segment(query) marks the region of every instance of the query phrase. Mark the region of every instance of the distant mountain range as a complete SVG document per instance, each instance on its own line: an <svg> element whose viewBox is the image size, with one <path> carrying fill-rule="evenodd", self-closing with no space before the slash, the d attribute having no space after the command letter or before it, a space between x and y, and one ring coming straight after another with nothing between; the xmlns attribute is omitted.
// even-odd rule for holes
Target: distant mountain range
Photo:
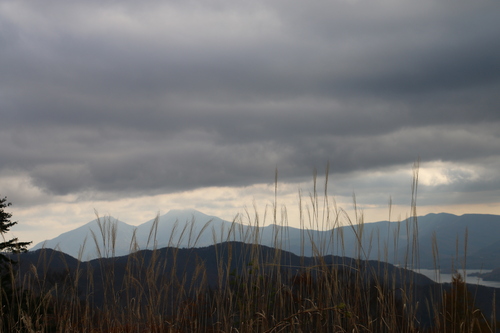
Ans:
<svg viewBox="0 0 500 333"><path fill-rule="evenodd" d="M229 238L231 226L244 227L213 216L209 216L193 209L185 210L172 210L156 219L148 221L136 227L111 217L105 217L94 220L80 227L60 235L52 239L41 242L35 245L30 251L45 248L55 249L85 261L101 257L122 256L138 250L160 248L171 246L184 248L189 247L201 247L218 243ZM240 238L239 232L235 238Z"/></svg>
<svg viewBox="0 0 500 333"><path fill-rule="evenodd" d="M259 227L244 225L223 220L214 216L209 216L193 209L187 210L172 210L156 219L148 221L136 227L110 217L92 221L85 225L34 246L31 251L43 248L56 249L82 260L89 260L101 257L121 256L139 250L165 247L169 246L182 248L203 247L226 241L240 241L246 243L256 243L271 247L277 247L301 256L336 255L372 260L380 260L406 267L415 267L419 264L421 268L439 268L447 270L451 268L462 268L465 261L468 269L492 269L500 266L500 215L468 214L460 216L445 213L428 215L399 222L384 221L360 225L344 226L329 230L321 231L274 225ZM466 248L467 255L463 256Z"/></svg>

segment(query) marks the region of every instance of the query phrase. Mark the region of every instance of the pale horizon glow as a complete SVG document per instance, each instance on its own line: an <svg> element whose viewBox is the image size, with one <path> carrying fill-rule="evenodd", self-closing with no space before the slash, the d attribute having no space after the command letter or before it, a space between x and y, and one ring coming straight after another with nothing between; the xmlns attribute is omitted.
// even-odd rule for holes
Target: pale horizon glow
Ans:
<svg viewBox="0 0 500 333"><path fill-rule="evenodd" d="M195 209L205 214L226 220L254 224L254 220L248 221L246 214L250 213L252 220L256 212L264 226L272 223L275 184L255 184L247 187L211 187L170 194L163 194L111 200L104 200L102 196L96 196L93 200L91 195L87 193L87 200L73 196L62 196L59 201L41 203L28 209L14 205L9 208L19 225L14 228L12 234L20 239L33 241L33 245L79 227L99 217L111 216L131 225L137 226L166 213L172 209ZM388 193L384 204L371 204L360 199L354 190L350 196L338 196L333 193L336 186L333 178L329 179L329 198L331 214L335 214L335 206L339 212L341 226L356 222L356 216L365 223L389 220L393 222L403 221L411 216L411 171L401 170L401 174L407 175L407 192L405 196L408 204L402 204ZM300 228L299 209L299 192L302 197L303 215L303 227L313 229L319 228L310 224L307 213L311 206L312 181L295 184L285 184L278 182L278 224L285 223L290 226ZM461 205L429 205L419 206L417 194L417 215L422 216L432 213L449 213L457 215L470 214L500 214L498 203ZM438 162L419 169L419 181L429 186L436 185L436 178L443 179L443 163ZM323 203L324 177L318 174L317 189L320 203ZM285 222L280 212L285 207L287 212L287 218ZM357 215L354 208L353 195L356 197ZM378 177L386 177L382 172L377 172ZM332 223L328 229L338 226ZM392 200L391 210L388 203ZM40 191L36 187L33 192Z"/></svg>
<svg viewBox="0 0 500 333"><path fill-rule="evenodd" d="M287 208L290 225L297 225L299 190L305 200L311 191L313 170L318 169L318 193L322 193L323 172L329 163L329 197L346 212L345 219L355 219L353 195L366 223L389 219L389 204L392 200L391 220L403 219L411 213L413 164L420 160L417 214L448 212L454 214L479 213L500 214L500 74L499 3L494 1L398 1L338 0L318 2L288 1L139 1L0 1L0 194L14 205L8 209L19 224L11 231L22 240L43 241L94 220L96 210L100 216L110 215L135 226L173 209L191 208L228 220L255 206L261 216L274 202L274 178L278 169L278 206Z"/></svg>

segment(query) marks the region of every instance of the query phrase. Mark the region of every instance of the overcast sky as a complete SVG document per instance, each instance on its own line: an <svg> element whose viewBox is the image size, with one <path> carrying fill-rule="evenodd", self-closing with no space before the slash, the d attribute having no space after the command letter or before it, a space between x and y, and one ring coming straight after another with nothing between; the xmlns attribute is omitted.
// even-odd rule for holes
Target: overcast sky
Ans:
<svg viewBox="0 0 500 333"><path fill-rule="evenodd" d="M330 194L347 210L351 209L353 192L368 221L387 219L389 197L404 216L411 201L412 165L420 158L418 212L483 213L500 214L500 5L498 1L358 0L315 1L194 1L66 1L0 1L0 195L8 197L15 220L20 221L14 233L25 240L42 241L92 220L95 208L102 215L109 214L131 224L139 224L173 208L190 207L228 219L255 203L262 210L273 201L275 168L279 179L279 203L291 210L297 205L299 188L308 196L315 168L320 177L330 162Z"/></svg>

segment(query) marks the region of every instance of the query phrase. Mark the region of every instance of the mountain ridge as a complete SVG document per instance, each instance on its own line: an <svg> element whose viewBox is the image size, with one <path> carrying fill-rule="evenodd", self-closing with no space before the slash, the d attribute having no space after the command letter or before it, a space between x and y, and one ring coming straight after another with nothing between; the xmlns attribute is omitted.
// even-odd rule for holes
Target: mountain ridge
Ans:
<svg viewBox="0 0 500 333"><path fill-rule="evenodd" d="M466 214L457 216L449 213L428 214L416 218L418 228L414 228L414 218L399 222L382 221L352 226L342 226L324 231L308 229L303 230L293 227L273 224L259 227L258 233L256 227L228 221L191 209L181 210L177 208L135 227L111 217L94 220L84 225L50 240L39 243L30 250L35 250L43 247L54 248L78 258L89 260L102 256L125 255L132 251L144 249L172 246L183 248L206 246L226 241L239 241L281 248L296 254L307 256L329 254L359 257L370 260L380 260L404 266L415 263L409 263L405 252L414 237L418 238L417 245L420 268L460 268L465 259L463 252L467 241L467 268L477 268L492 269L500 266L500 243L496 237L500 232L500 216L489 214ZM117 234L115 239L111 236L115 224ZM81 247L85 238L87 242L82 252ZM436 249L439 254L439 259L434 257ZM417 257L415 253L409 255Z"/></svg>
<svg viewBox="0 0 500 333"><path fill-rule="evenodd" d="M36 281L39 276L46 277L43 284L35 283L34 288L44 288L48 290L68 288L84 302L101 309L107 300L105 290L112 290L112 304L125 307L130 304L129 299L145 302L150 295L148 290L160 291L166 295L178 295L179 288L185 291L183 298L196 297L196 291L205 286L207 292L222 290L236 286L240 277L246 276L250 282L266 277L271 280L278 273L281 286L287 285L286 291L292 290L300 283L310 283L300 278L307 272L311 273L310 278L314 279L319 267L330 274L337 271L333 276L345 283L355 281L359 287L368 286L375 281L392 286L397 290L406 290L411 285L414 304L435 304L428 302L439 300L444 291L451 288L451 284L440 284L414 271L389 264L371 260L361 260L331 255L320 257L302 257L286 251L280 251L266 246L230 241L204 247L184 249L170 247L153 250L141 250L125 256L94 259L85 264L67 254L51 249L42 249L17 255L22 281ZM476 302L486 316L499 312L500 294L495 292L495 288L472 285L466 285L474 293ZM434 317L424 305L416 313L418 321L422 327L430 326ZM177 309L161 307L162 311L170 312ZM376 295L380 295L380 290L376 288ZM148 272L154 272L152 279ZM204 274L198 274L201 268ZM259 274L251 279L252 274Z"/></svg>

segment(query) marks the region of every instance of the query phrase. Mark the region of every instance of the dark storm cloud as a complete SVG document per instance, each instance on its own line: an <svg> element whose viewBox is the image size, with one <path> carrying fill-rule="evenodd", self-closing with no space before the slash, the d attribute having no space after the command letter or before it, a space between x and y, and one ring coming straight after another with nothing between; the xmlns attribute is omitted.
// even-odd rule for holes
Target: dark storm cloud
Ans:
<svg viewBox="0 0 500 333"><path fill-rule="evenodd" d="M314 167L320 168L330 161L334 172L344 173L409 165L415 160L482 164L482 160L500 156L499 120L500 52L498 5L491 2L391 2L337 1L329 3L217 1L210 5L199 1L130 3L76 2L2 2L0 6L0 155L0 169L19 170L28 174L36 185L52 193L65 194L88 190L135 193L161 193L214 185L246 185L259 182L272 182L275 166L284 180L299 180L310 176Z"/></svg>

